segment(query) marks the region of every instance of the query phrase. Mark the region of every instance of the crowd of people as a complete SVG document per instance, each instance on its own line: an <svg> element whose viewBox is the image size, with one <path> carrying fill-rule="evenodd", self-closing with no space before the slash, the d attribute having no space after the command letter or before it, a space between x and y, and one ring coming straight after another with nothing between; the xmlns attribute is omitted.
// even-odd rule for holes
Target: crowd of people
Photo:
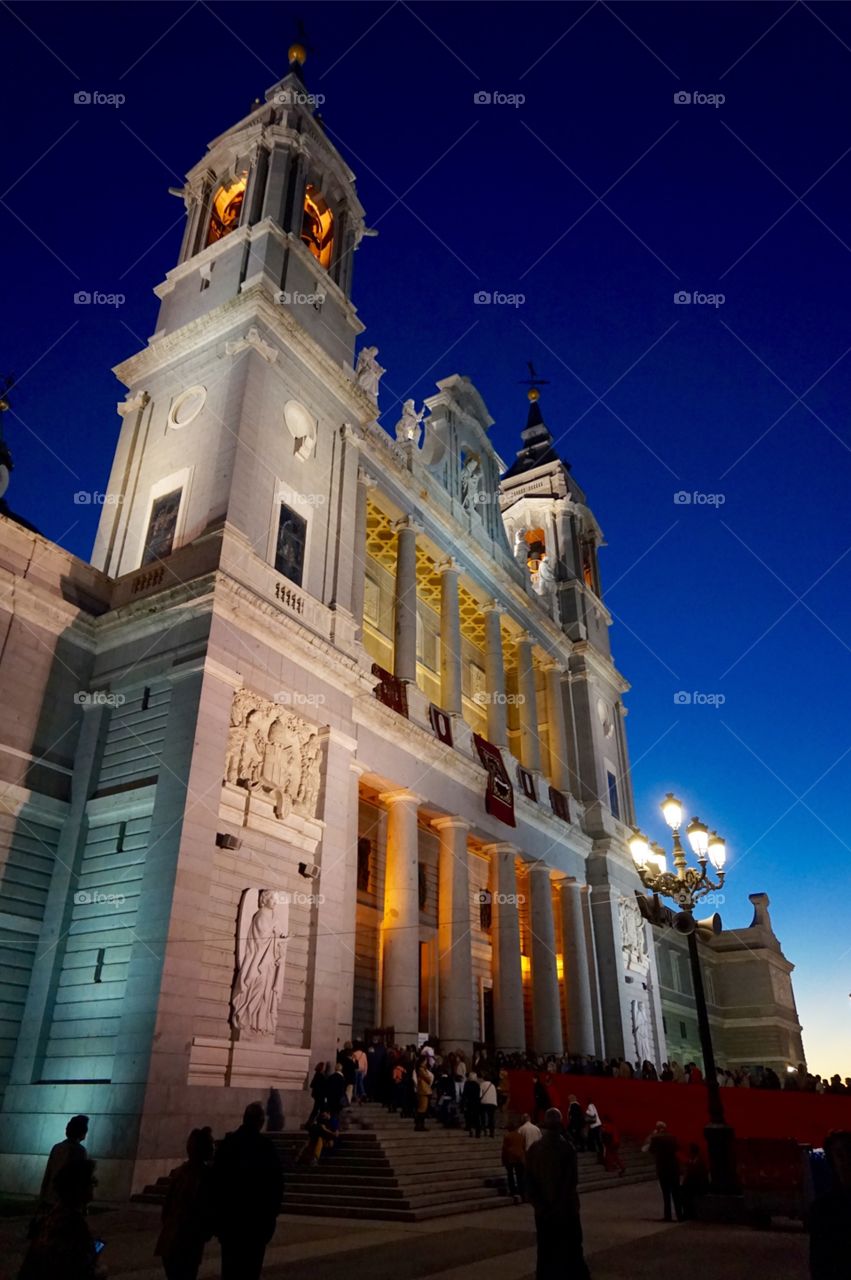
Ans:
<svg viewBox="0 0 851 1280"><path fill-rule="evenodd" d="M387 1046L376 1041L367 1047L358 1042L345 1044L332 1071L330 1063L317 1065L311 1084L314 1107L310 1122L322 1111L328 1112L333 1121L347 1103L357 1105L367 1100L381 1104L390 1112L413 1120L415 1130L423 1131L429 1115L446 1127L466 1128L471 1137L495 1137L497 1113L507 1107L509 1092L508 1063L502 1054L489 1057L484 1049L469 1057L461 1050L440 1054L436 1047L427 1042L421 1046ZM335 1077L343 1077L343 1095Z"/></svg>
<svg viewBox="0 0 851 1280"><path fill-rule="evenodd" d="M501 1158L513 1203L527 1202L534 1209L538 1252L537 1280L589 1276L583 1253L578 1193L578 1152L592 1152L609 1173L625 1174L620 1135L610 1116L597 1110L590 1083L583 1088L584 1104L569 1093L565 1113L551 1105L550 1079L556 1073L627 1076L622 1059L607 1065L618 1070L593 1070L596 1060L533 1060L532 1107L517 1120L508 1111L508 1071L519 1066L515 1057L451 1052L441 1056L433 1045L390 1047L347 1042L333 1063L317 1063L310 1085L313 1103L298 1161L313 1164L339 1141L345 1109L373 1101L412 1120L415 1131L424 1131L429 1116L447 1127L465 1128L470 1138L501 1138ZM193 1129L186 1144L187 1160L170 1173L155 1250L168 1280L196 1280L207 1242L216 1236L221 1244L221 1280L258 1280L283 1200L283 1173L277 1150L263 1129L283 1128L271 1091L266 1107L257 1101L246 1108L241 1126L215 1144L210 1128ZM97 1183L95 1162L86 1156L87 1116L76 1115L67 1123L65 1139L50 1150L19 1280L103 1280L102 1242L92 1229L86 1213ZM825 1143L829 1179L814 1202L811 1226L812 1274L815 1280L836 1280L846 1262L845 1235L851 1207L851 1133L833 1133ZM681 1221L697 1216L699 1201L710 1189L709 1173L700 1147L693 1143L685 1149L661 1119L641 1148L653 1158L661 1195L664 1222ZM681 1074L645 1074L641 1063L643 1078L690 1083L700 1078L693 1063ZM817 1092L813 1077L801 1065L788 1088ZM778 1088L760 1070L748 1087Z"/></svg>
<svg viewBox="0 0 851 1280"><path fill-rule="evenodd" d="M499 1068L532 1071L540 1076L572 1074L685 1084L705 1082L703 1070L693 1061L682 1063L672 1057L658 1068L648 1060L631 1062L622 1058L604 1059L581 1055L542 1056L516 1053L508 1055L497 1054L495 1060ZM782 1078L773 1068L760 1065L730 1067L716 1066L717 1078L720 1086L833 1094L851 1094L851 1078L835 1074L829 1078L810 1073L803 1063L794 1068L788 1068Z"/></svg>

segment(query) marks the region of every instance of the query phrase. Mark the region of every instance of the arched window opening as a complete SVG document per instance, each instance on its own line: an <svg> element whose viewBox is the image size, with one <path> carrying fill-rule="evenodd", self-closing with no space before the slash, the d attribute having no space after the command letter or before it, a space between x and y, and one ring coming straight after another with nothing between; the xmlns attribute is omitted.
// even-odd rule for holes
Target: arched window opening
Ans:
<svg viewBox="0 0 851 1280"><path fill-rule="evenodd" d="M221 184L214 195L206 243L208 245L218 242L238 226L248 179L248 171L245 170L230 181Z"/></svg>
<svg viewBox="0 0 851 1280"><path fill-rule="evenodd" d="M333 249L334 216L323 195L314 185L310 183L306 185L301 234L301 239L322 267L328 269L331 264Z"/></svg>

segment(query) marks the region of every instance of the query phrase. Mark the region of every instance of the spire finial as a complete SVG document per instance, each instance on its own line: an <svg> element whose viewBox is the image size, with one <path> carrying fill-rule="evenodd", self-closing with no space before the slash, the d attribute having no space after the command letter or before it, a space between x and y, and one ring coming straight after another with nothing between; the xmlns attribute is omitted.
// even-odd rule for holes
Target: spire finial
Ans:
<svg viewBox="0 0 851 1280"><path fill-rule="evenodd" d="M296 39L290 46L288 52L288 59L290 67L299 68L303 66L307 58L309 46L305 34L303 21L298 20L297 25L297 35Z"/></svg>
<svg viewBox="0 0 851 1280"><path fill-rule="evenodd" d="M549 385L549 381L538 377L533 363L528 360L527 365L530 375L529 379L521 380L521 385L528 386L527 397L531 404L535 404L540 398L540 386Z"/></svg>

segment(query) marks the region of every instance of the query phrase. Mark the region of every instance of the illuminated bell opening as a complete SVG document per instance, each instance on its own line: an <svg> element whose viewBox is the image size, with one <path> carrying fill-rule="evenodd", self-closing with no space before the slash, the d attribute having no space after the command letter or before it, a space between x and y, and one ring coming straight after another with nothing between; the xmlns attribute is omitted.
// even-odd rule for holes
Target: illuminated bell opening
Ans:
<svg viewBox="0 0 851 1280"><path fill-rule="evenodd" d="M671 793L667 793L664 801L662 802L661 807L665 820L672 829L678 829L682 821L682 803Z"/></svg>
<svg viewBox="0 0 851 1280"><path fill-rule="evenodd" d="M231 181L222 183L217 190L212 201L210 221L206 244L214 244L238 227L248 179L248 171L245 170Z"/></svg>
<svg viewBox="0 0 851 1280"><path fill-rule="evenodd" d="M331 264L333 248L334 215L323 195L313 184L307 183L305 194L301 235L301 240L321 265L327 269Z"/></svg>

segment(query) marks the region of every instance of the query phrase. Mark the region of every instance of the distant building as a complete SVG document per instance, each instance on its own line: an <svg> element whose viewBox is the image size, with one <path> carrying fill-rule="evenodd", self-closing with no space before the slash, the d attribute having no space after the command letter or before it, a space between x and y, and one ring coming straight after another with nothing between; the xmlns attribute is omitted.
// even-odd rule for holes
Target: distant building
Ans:
<svg viewBox="0 0 851 1280"><path fill-rule="evenodd" d="M741 929L726 928L717 933L706 927L699 930L701 963L712 1032L713 1047L718 1065L731 1068L753 1066L772 1067L782 1079L788 1067L806 1061L791 978L794 967L786 958L771 925L767 894L750 894L755 913L751 924ZM666 909L664 925L652 925L656 956L664 1034L668 1055L683 1064L692 1060L703 1066L691 978L687 939L671 927L672 913Z"/></svg>
<svg viewBox="0 0 851 1280"><path fill-rule="evenodd" d="M379 426L376 348L354 349L363 328L351 300L352 262L366 228L352 173L325 133L301 78L302 51L294 47L290 72L242 120L215 140L185 182L187 225L178 263L156 290L161 309L151 341L115 371L128 390L91 566L5 516L1 518L0 929L4 966L2 1187L35 1190L45 1155L73 1112L88 1113L103 1195L124 1195L172 1168L191 1126L233 1127L245 1104L277 1086L293 1123L306 1111L310 1065L371 1030L406 1044L432 1033L442 1046L664 1059L667 1054L657 957L677 954L667 934L655 941L635 898L640 886L627 843L634 818L624 719L626 682L612 663L598 561L602 532L546 425L534 376L520 452L507 469L490 442L488 408L467 377L443 377L422 408L400 404L394 439ZM763 972L789 979L779 961L753 968L755 1009L736 1040L725 976L751 969L722 939L710 944L731 1052L746 1060L781 1042L760 1025L790 1024Z"/></svg>

